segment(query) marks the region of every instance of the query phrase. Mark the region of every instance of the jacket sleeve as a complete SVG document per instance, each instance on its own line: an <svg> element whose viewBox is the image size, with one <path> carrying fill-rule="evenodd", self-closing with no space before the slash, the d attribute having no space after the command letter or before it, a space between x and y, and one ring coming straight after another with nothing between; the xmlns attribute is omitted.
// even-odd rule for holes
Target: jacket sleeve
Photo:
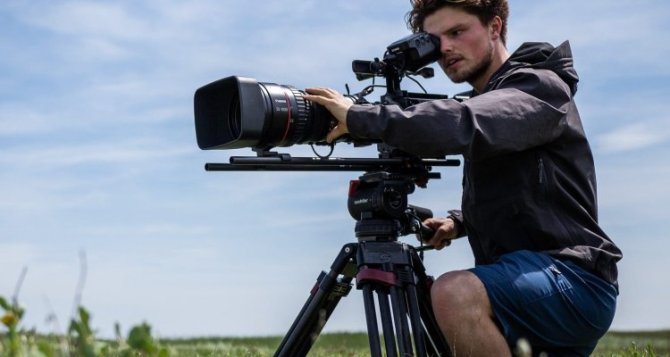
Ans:
<svg viewBox="0 0 670 357"><path fill-rule="evenodd" d="M526 68L516 70L501 80L497 88L462 102L451 99L428 101L403 109L395 105L356 105L350 108L347 117L347 124L352 137L379 140L413 154L425 157L442 157L446 155L461 154L467 159L478 160L511 152L520 151L552 141L560 135L567 125L566 116L572 98L570 88L553 71Z"/></svg>
<svg viewBox="0 0 670 357"><path fill-rule="evenodd" d="M456 233L456 238L460 238L466 236L467 234L464 222L464 218L461 210L453 209L455 210L450 210L448 211L449 215L448 214L447 218L451 218L454 221L456 229L457 235Z"/></svg>

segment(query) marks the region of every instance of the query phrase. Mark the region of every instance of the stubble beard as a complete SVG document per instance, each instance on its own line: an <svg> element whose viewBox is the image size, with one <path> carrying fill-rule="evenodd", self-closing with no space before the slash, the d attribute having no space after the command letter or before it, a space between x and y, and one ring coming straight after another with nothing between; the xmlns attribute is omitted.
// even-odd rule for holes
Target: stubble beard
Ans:
<svg viewBox="0 0 670 357"><path fill-rule="evenodd" d="M479 61L469 68L464 68L459 71L453 72L449 72L443 68L444 72L452 82L457 83L461 83L466 82L471 84L478 80L482 76L486 74L493 61L493 53L494 49L493 44L489 42L488 50L484 57Z"/></svg>

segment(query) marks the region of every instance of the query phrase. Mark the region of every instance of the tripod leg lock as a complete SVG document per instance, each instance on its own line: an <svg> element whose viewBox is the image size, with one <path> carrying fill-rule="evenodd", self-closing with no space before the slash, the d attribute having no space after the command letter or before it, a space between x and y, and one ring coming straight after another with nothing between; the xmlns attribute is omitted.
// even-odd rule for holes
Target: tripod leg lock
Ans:
<svg viewBox="0 0 670 357"><path fill-rule="evenodd" d="M398 278L394 272L388 272L377 269L369 268L362 268L356 276L357 284L359 290L361 285L372 282L373 283L380 283L389 286L394 286L398 283Z"/></svg>

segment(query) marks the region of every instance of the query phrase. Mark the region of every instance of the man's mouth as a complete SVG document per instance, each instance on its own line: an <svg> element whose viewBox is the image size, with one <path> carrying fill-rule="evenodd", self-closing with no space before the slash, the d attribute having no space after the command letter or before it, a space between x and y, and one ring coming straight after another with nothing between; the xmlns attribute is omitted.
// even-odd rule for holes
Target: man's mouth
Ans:
<svg viewBox="0 0 670 357"><path fill-rule="evenodd" d="M449 58L444 60L445 68L450 68L461 61L461 58Z"/></svg>

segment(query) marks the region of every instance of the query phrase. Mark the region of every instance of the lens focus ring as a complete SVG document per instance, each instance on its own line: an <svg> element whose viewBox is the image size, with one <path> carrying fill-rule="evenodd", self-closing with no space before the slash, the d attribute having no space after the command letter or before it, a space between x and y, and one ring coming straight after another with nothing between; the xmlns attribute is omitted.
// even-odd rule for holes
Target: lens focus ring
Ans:
<svg viewBox="0 0 670 357"><path fill-rule="evenodd" d="M302 92L293 87L289 87L295 100L296 107L294 112L293 122L292 124L293 128L290 140L290 144L302 142L306 133L308 133L307 127L311 121L310 119L312 108L311 102L305 100Z"/></svg>

